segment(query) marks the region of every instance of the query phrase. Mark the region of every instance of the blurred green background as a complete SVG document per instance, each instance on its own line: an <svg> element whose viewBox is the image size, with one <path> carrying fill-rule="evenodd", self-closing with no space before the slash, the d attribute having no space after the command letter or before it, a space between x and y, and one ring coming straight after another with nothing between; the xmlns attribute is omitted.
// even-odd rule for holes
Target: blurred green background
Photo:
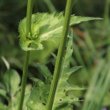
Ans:
<svg viewBox="0 0 110 110"><path fill-rule="evenodd" d="M79 65L84 67L84 69L78 73L81 73L79 74L74 74L74 75L70 77L70 83L76 84L80 87L84 86L85 87L89 86L90 80L92 75L93 77L95 73L99 73L102 71L103 73L107 61L110 61L110 36L109 38L110 33L109 10L109 2L110 0L74 0L73 10L72 13L76 15L83 16L98 17L105 18L101 21L96 21L79 25L73 27L74 33L74 41L73 46L74 50L73 57L71 61L71 66L74 66ZM24 51L20 48L19 43L19 38L18 27L20 20L26 16L26 8L27 0L0 0L0 79L1 81L2 76L6 70L11 68L16 70L20 75L21 77L22 72L22 68L24 60ZM64 11L66 3L66 0L51 0L51 3L46 0L35 0L33 13L40 12L50 12L55 11L55 10L59 12ZM35 74L40 71L38 70L39 66L35 63L45 63L47 67L49 67L50 71L53 72L53 69L56 55L56 51L51 55L48 60L44 61L43 62L44 58L38 58L39 54L34 53L33 52L30 60L29 71L30 75L42 78L42 75ZM109 99L108 99L110 95L110 91L109 91L105 102L104 105L110 108L110 103ZM110 68L110 64L107 63ZM30 79L28 79L28 82L30 82ZM1 88L1 84L0 82L0 86Z"/></svg>

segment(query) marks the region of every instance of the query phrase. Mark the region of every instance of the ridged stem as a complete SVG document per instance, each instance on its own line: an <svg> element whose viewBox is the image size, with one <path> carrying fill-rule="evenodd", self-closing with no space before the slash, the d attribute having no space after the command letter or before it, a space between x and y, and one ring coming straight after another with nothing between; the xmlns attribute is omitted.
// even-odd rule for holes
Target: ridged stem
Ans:
<svg viewBox="0 0 110 110"><path fill-rule="evenodd" d="M64 52L65 52L65 48L66 44L68 31L70 19L71 15L72 5L73 0L67 0L66 10L65 15L64 24L63 28L62 37L61 43L58 50L58 53L56 61L55 66L53 77L52 83L51 84L50 91L47 103L46 110L52 110L53 105L56 91L59 79L60 79L61 67L62 67Z"/></svg>
<svg viewBox="0 0 110 110"><path fill-rule="evenodd" d="M23 104L25 95L25 91L27 79L28 70L28 66L30 54L30 51L27 51L26 54L23 68L23 73L21 87L20 101L19 103L18 110L22 110L23 108ZM26 36L28 36L31 32L31 20L33 5L33 0L28 0L27 7L27 13L26 17L27 15L26 20Z"/></svg>

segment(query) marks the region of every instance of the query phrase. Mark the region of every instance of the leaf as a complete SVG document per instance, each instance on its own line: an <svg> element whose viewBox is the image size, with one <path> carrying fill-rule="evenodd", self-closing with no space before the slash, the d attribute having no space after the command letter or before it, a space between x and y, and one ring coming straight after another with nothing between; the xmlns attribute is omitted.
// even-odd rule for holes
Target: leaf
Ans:
<svg viewBox="0 0 110 110"><path fill-rule="evenodd" d="M50 83L52 79L52 74L48 68L48 67L42 64L37 64L38 69L44 77L46 82L46 83Z"/></svg>
<svg viewBox="0 0 110 110"><path fill-rule="evenodd" d="M20 82L20 77L18 73L16 72L18 71L12 70L8 70L4 75L3 79L5 87L7 92L11 94L12 96L18 91Z"/></svg>
<svg viewBox="0 0 110 110"><path fill-rule="evenodd" d="M20 45L22 49L26 51L29 50L41 50L43 51L45 49L43 43L46 42L51 39L51 44L55 44L56 45L54 49L58 47L61 37L62 29L63 25L64 17L62 13L51 14L45 13L36 13L38 14L33 14L32 16L32 20L31 33L28 34L28 36L26 36L26 18L25 18L20 22L19 27ZM78 24L82 22L93 20L100 19L98 18L86 17L76 16L72 15L71 18L70 26L73 25ZM58 42L57 42L54 40L58 39Z"/></svg>
<svg viewBox="0 0 110 110"><path fill-rule="evenodd" d="M6 107L5 103L1 104L0 102L0 110L13 110L11 109L16 110L18 104L19 98L16 96L21 92L17 91L19 90L20 78L20 77L16 70L11 69L7 71L3 74L2 79L2 85L3 85L1 89L0 90L0 97L1 95L4 99L3 100L7 101L8 105Z"/></svg>
<svg viewBox="0 0 110 110"><path fill-rule="evenodd" d="M71 18L70 25L80 24L79 23L90 21L93 20L102 20L102 18L90 17L77 16L72 15Z"/></svg>
<svg viewBox="0 0 110 110"><path fill-rule="evenodd" d="M45 110L47 99L49 91L50 85L46 84L42 81L38 79L34 79L34 81L38 81L35 83L38 84L34 87L33 88L33 89L30 95L29 99L27 103L27 107L31 110L39 110L40 107L41 110Z"/></svg>
<svg viewBox="0 0 110 110"><path fill-rule="evenodd" d="M68 83L69 76L81 68L81 66L70 68L70 64L73 51L72 44L72 38L73 37L69 38L69 40L67 44L66 54L64 60L62 72L61 78L59 82L56 94L55 99L53 110L72 110L72 106L73 102L78 101L77 95L77 94L73 95L74 91L80 91L77 93L79 93L78 95L82 93L79 92L83 90L85 90L85 88L73 87ZM40 107L41 110L45 110L46 105L49 92L50 87L50 83L46 83L47 81L45 82L39 79L35 78L31 78L36 84L33 88L29 98L27 102L27 106L29 110L39 110ZM51 74L50 73L47 68L46 66L42 65L37 65L41 71L41 73L42 71L45 79L46 80L48 80L49 77L51 80L50 75L48 76L47 73L48 73ZM43 71L42 68L44 67L45 67ZM44 72L48 72L46 73Z"/></svg>
<svg viewBox="0 0 110 110"><path fill-rule="evenodd" d="M42 80L32 77L31 79L34 83L35 84L31 92L26 105L28 106L26 107L30 109L28 110L39 110L40 107L41 110L45 110L47 100L49 92L50 86L50 81L52 80L52 76L50 72L51 71L49 71L47 66L40 64L38 64L36 65L40 72L42 72L43 77L44 75L45 80L42 81Z"/></svg>
<svg viewBox="0 0 110 110"><path fill-rule="evenodd" d="M8 110L8 108L4 105L1 103L0 104L0 110Z"/></svg>
<svg viewBox="0 0 110 110"><path fill-rule="evenodd" d="M75 90L79 91L85 90L85 88L76 87L69 84L68 82L69 78L71 75L72 74L81 68L83 67L79 66L78 66L70 68L71 59L73 51L73 43L72 38L70 35L69 40L67 44L67 47L66 52L63 63L62 71L60 79L58 85L56 94L54 104L54 110L72 110L72 104L77 101L79 100L76 95L75 93L74 95L74 91L77 91ZM78 93L81 94L80 92Z"/></svg>
<svg viewBox="0 0 110 110"><path fill-rule="evenodd" d="M6 110L17 110L18 108L20 98L21 92L22 91L17 91L15 95L13 97L12 96L10 100L8 100L8 104L7 108L9 108ZM31 85L27 84L26 87L25 91L25 95L23 105L23 110L27 110L27 106L26 105L30 95L31 89ZM0 110L2 110L1 108Z"/></svg>

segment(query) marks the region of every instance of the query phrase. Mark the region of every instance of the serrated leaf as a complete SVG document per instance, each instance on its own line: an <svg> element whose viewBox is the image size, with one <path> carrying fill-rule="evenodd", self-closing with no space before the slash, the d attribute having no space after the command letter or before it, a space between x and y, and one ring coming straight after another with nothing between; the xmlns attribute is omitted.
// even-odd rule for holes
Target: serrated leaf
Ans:
<svg viewBox="0 0 110 110"><path fill-rule="evenodd" d="M82 91L83 89L79 87L79 88L74 87L69 84L68 81L69 78L71 74L75 74L73 73L75 72L81 68L81 66L77 66L72 68L70 68L70 64L73 51L73 46L72 37L69 37L69 40L67 44L66 55L65 55L63 64L61 76L59 81L56 94L55 98L54 105L53 109L56 110L72 110L72 105L75 101L76 103L76 97L78 102L78 99L74 93L75 90ZM72 91L72 94L70 94L71 92L69 91Z"/></svg>
<svg viewBox="0 0 110 110"><path fill-rule="evenodd" d="M20 43L21 46L23 50L27 51L28 50L41 50L45 49L43 43L43 42L47 42L48 40L53 39L51 43L56 42L55 40L56 38L59 39L59 42L56 43L59 44L61 36L62 30L64 19L64 17L62 13L53 14L43 13L36 13L38 14L34 14L33 13L32 18L31 33L28 34L28 36L26 36L26 18L21 21L19 25ZM71 18L70 26L73 25L78 24L82 22L93 20L97 19L98 18L86 17L81 17L80 15L80 17L72 15ZM57 44L57 46L56 49L58 46Z"/></svg>
<svg viewBox="0 0 110 110"><path fill-rule="evenodd" d="M54 107L53 105L53 110L72 110L72 106L73 102L74 102L78 101L77 94L79 96L80 95L82 90L85 90L85 88L76 87L75 85L75 87L71 86L68 82L68 80L71 74L75 74L73 73L75 72L81 68L81 66L70 68L70 64L73 51L72 42L72 37L70 38L69 36L69 40L67 44L66 54L64 59L62 71L61 78L59 82L55 98ZM32 92L31 93L28 101L27 102L27 106L29 110L39 110L39 108L43 110L45 110L47 100L49 92L50 87L50 83L44 83L46 82L39 80L41 79L31 78L36 84L33 88ZM48 80L48 76L45 72L44 77L47 81ZM78 94L75 93L74 91L78 91ZM42 70L42 67L39 68ZM45 68L47 72L48 72L46 68ZM42 66L41 64L40 66Z"/></svg>
<svg viewBox="0 0 110 110"><path fill-rule="evenodd" d="M102 18L90 17L77 16L73 16L72 14L71 18L70 25L73 25L78 24L84 22L95 20L102 20Z"/></svg>

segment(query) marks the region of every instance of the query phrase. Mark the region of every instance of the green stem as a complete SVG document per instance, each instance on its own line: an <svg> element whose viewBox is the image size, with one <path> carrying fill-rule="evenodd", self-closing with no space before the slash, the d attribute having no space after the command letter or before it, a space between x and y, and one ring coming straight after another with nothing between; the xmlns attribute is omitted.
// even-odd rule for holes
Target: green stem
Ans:
<svg viewBox="0 0 110 110"><path fill-rule="evenodd" d="M26 53L24 65L23 69L23 73L21 87L20 104L19 102L18 110L22 110L23 109L23 105L25 93L26 84L27 80L28 66L30 54L30 51L27 51ZM30 35L28 34L31 33L31 20L33 5L33 0L28 0L27 7L27 13L26 26L26 36Z"/></svg>
<svg viewBox="0 0 110 110"><path fill-rule="evenodd" d="M61 69L63 61L63 57L65 49L67 37L69 25L71 15L72 5L73 0L67 0L67 4L66 8L65 17L63 30L62 37L61 45L59 46L57 58L56 60L54 73L52 83L50 89L50 91L48 99L47 105L46 108L47 106L46 110L52 110L52 108L54 101L56 91L58 83L58 82L60 78Z"/></svg>

